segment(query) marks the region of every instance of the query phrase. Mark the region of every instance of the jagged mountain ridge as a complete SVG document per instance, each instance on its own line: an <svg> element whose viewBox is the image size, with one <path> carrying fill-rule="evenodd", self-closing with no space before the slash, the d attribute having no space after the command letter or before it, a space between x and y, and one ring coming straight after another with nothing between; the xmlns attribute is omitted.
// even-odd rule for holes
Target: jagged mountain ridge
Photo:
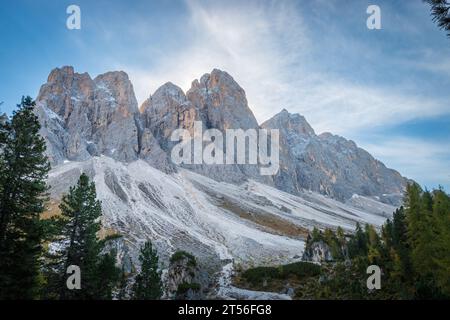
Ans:
<svg viewBox="0 0 450 320"><path fill-rule="evenodd" d="M43 85L37 98L37 112L43 125L41 132L48 142L48 154L53 166L66 161L82 161L94 156L105 155L119 161L130 162L143 158L156 168L169 173L177 170L169 160L171 147L175 144L169 140L171 133L178 128L193 130L194 121L202 121L204 129L215 128L222 130L230 128L253 129L263 128L280 130L280 170L275 177L264 177L260 175L256 166L242 165L186 165L189 169L217 180L239 184L249 179L257 180L293 194L298 194L304 189L316 191L342 201L349 201L354 194L373 197L387 203L399 205L407 180L396 171L389 169L353 142L328 133L316 135L312 128L302 116L284 110L259 126L248 104L245 92L228 73L216 69L194 81L187 93L172 83L165 83L138 108L132 84L125 72L109 72L92 79L87 73L77 74L72 67L55 68L49 75L47 83Z"/></svg>
<svg viewBox="0 0 450 320"><path fill-rule="evenodd" d="M281 168L279 172L274 178L275 186L287 192L295 193L300 188L315 191L332 197L341 201L347 201L354 195L375 196L377 200L384 202L398 205L402 201L402 196L407 180L396 171L388 168L381 162L372 157L368 152L357 146L355 142L330 133L324 133L317 135L304 117L298 114L291 114L284 109L280 113L262 124L263 129L280 129L280 147L281 151L280 162Z"/></svg>

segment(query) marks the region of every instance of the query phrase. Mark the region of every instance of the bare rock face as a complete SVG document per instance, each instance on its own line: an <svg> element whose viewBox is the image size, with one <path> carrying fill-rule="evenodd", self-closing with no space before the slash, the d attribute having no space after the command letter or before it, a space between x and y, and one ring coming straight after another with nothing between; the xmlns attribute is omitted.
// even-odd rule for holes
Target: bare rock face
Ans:
<svg viewBox="0 0 450 320"><path fill-rule="evenodd" d="M248 105L244 90L236 83L232 77L225 72L215 69L210 74L206 74L201 77L200 81L194 80L192 87L186 94L177 86L169 82L160 87L149 99L144 102L141 108L144 130L149 130L158 141L161 147L169 156L173 147L177 142L170 141L171 134L177 129L187 129L193 138L195 121L201 122L203 130L214 128L225 134L224 130L233 128L238 129L258 129L258 124ZM213 165L189 164L183 166L189 169L219 181L225 181L235 183L241 183L250 177L256 180L265 180L260 175L256 166L242 165Z"/></svg>
<svg viewBox="0 0 450 320"><path fill-rule="evenodd" d="M37 101L36 113L41 121L41 135L47 140L47 153L52 164L59 164L66 160L83 161L93 156L106 155L118 161L129 162L142 158L155 167L166 172L173 172L173 167L170 163L167 155L161 148L157 139L153 136L152 132L143 126L132 84L125 72L110 72L97 76L93 81L87 73L81 74L75 73L72 67L64 67L52 71L48 78L48 82L42 86Z"/></svg>
<svg viewBox="0 0 450 320"><path fill-rule="evenodd" d="M65 159L72 160L85 160L92 156L103 154L121 161L129 161L137 159L138 147L138 132L134 118L138 113L137 103L131 83L124 72L111 72L98 76L93 81L87 73L81 74L75 73L72 67L64 67L52 71L48 78L48 82L42 86L37 101L37 111L42 123L41 133L47 138L50 158L54 165Z"/></svg>
<svg viewBox="0 0 450 320"><path fill-rule="evenodd" d="M148 129L159 142L163 150L169 153L174 144L170 139L172 132L177 129L188 129L193 135L194 121L201 121L200 113L187 98L181 88L169 82L160 87L151 97L144 102L141 109L144 127Z"/></svg>
<svg viewBox="0 0 450 320"><path fill-rule="evenodd" d="M230 129L259 129L259 126L253 113L249 107L245 92L233 78L227 73L218 69L214 69L210 74L205 74L198 80L194 80L190 89L186 94L188 99L200 113L205 129L213 128L220 130L225 136L225 130ZM197 167L195 171L220 181L225 181L235 183L241 183L249 178L271 184L271 179L266 176L261 176L257 165L245 165L209 166ZM228 152L224 146L223 152Z"/></svg>
<svg viewBox="0 0 450 320"><path fill-rule="evenodd" d="M275 178L275 185L282 190L292 193L296 193L302 188L322 193L343 201L349 199L355 194L372 197L377 197L386 202L396 205L400 203L403 192L408 180L402 177L397 171L386 168L384 164L374 158L366 151L358 147L354 142L341 137L327 133L316 135L313 130L303 117L297 114L289 114L285 109L283 111L264 123L261 127L268 128L280 128L280 171Z"/></svg>
<svg viewBox="0 0 450 320"><path fill-rule="evenodd" d="M200 81L194 80L191 88L187 93L188 100L197 108L201 110L203 119L207 128L215 128L220 130L224 130L230 128L239 129L259 128L257 121L249 107L246 97L245 92L229 74L215 68L210 74L206 74L201 77Z"/></svg>
<svg viewBox="0 0 450 320"><path fill-rule="evenodd" d="M105 154L117 160L125 161L129 161L137 159L138 147L137 143L138 139L138 130L135 122L135 118L138 114L138 108L132 84L129 80L127 74L123 72L109 72L95 78L96 88L94 102L94 114L92 119L93 131L92 141L97 149L97 153Z"/></svg>
<svg viewBox="0 0 450 320"><path fill-rule="evenodd" d="M35 109L35 113L38 117L41 125L40 134L46 141L46 154L49 160L52 165L63 163L68 157L67 151L69 147L68 143L75 141L75 137L69 138L69 134L65 127L65 124L61 117L60 117L46 106L39 103ZM78 157L81 159L90 157L85 149L78 151L79 152L86 151L83 153L78 153Z"/></svg>
<svg viewBox="0 0 450 320"><path fill-rule="evenodd" d="M157 168L166 173L175 172L176 170L175 166L171 163L168 155L161 147L157 139L153 135L151 131L147 128L145 128L140 135L139 152L139 156L146 161L151 165L156 168Z"/></svg>
<svg viewBox="0 0 450 320"><path fill-rule="evenodd" d="M313 243L307 248L306 247L302 257L302 261L307 261L311 262L320 263L333 261L333 258L330 247L324 242L322 241L318 241Z"/></svg>

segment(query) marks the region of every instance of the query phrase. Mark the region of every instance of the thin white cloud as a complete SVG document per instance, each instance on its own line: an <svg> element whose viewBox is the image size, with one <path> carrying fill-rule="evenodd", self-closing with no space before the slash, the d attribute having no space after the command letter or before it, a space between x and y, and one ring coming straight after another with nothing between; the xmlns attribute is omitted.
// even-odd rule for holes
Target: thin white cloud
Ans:
<svg viewBox="0 0 450 320"><path fill-rule="evenodd" d="M333 82L330 78L329 80L320 80L320 83L310 86L305 86L294 99L298 99L297 107L292 108L303 112L314 126L318 132L329 131L340 134L354 134L360 131L368 130L380 126L393 125L419 118L431 117L450 112L446 102L410 93L398 93L394 90L386 88L370 88L366 86L361 86L342 81Z"/></svg>
<svg viewBox="0 0 450 320"><path fill-rule="evenodd" d="M318 132L329 131L344 135L382 125L401 123L409 120L426 116L435 116L449 111L446 103L417 95L413 92L396 88L370 87L357 84L341 79L336 74L322 74L313 70L308 64L313 61L314 47L310 33L304 24L301 14L291 1L230 3L207 2L195 0L186 0L190 15L184 35L190 40L182 42L188 44L167 52L158 62L157 67L149 69L122 67L129 72L134 85L138 99L141 103L164 82L171 81L187 90L193 80L215 68L219 68L228 71L246 91L250 106L259 122L265 121L283 108L305 115ZM352 40L351 45L364 49L359 44Z"/></svg>

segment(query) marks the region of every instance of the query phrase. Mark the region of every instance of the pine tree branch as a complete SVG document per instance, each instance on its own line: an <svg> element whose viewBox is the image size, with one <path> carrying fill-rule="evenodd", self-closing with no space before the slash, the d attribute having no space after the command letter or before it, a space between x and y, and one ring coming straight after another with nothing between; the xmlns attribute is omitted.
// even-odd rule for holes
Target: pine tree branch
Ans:
<svg viewBox="0 0 450 320"><path fill-rule="evenodd" d="M431 7L430 13L432 17L432 21L436 23L440 29L446 31L448 37L450 37L450 4L449 0L423 0L424 2L429 4Z"/></svg>

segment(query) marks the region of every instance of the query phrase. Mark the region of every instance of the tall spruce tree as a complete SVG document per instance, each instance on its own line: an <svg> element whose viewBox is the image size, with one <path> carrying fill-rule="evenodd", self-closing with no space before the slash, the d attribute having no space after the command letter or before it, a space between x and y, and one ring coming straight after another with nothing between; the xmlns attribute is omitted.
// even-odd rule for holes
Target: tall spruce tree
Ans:
<svg viewBox="0 0 450 320"><path fill-rule="evenodd" d="M40 126L37 118L33 111L35 104L30 97L22 98L21 103L13 114L11 121L4 119L0 125L0 299L36 299L38 294L39 264L39 258L42 250L41 243L43 232L40 219L40 215L44 210L47 188L45 180L50 167L45 152L46 147L44 139L39 135Z"/></svg>
<svg viewBox="0 0 450 320"><path fill-rule="evenodd" d="M357 223L356 226L354 237L351 238L349 242L348 247L349 254L351 258L358 256L365 256L367 253L368 249L368 245L367 236L366 234L359 223Z"/></svg>
<svg viewBox="0 0 450 320"><path fill-rule="evenodd" d="M392 233L391 238L392 244L398 256L399 266L403 280L410 279L412 275L412 268L410 258L410 247L408 241L408 232L405 213L403 207L401 207L395 211L393 216Z"/></svg>
<svg viewBox="0 0 450 320"><path fill-rule="evenodd" d="M133 298L137 300L156 300L161 298L162 294L162 289L161 274L158 270L158 262L159 260L156 249L153 249L151 241L147 241L141 249L139 259L141 263L141 270L139 274L135 277L135 283L133 287Z"/></svg>
<svg viewBox="0 0 450 320"><path fill-rule="evenodd" d="M106 243L97 238L97 234L100 230L101 203L96 198L96 193L95 184L90 182L88 176L83 173L80 177L76 186L71 187L69 193L63 197L60 207L64 224L62 230L62 236L66 243L60 254L61 260L59 273L63 276L60 283L60 299L110 299L112 295L112 291L115 283L118 279L119 271L115 266L115 258L113 253L102 255L102 251ZM66 277L65 272L70 265L75 265L80 267L81 273L81 290L68 290L66 286Z"/></svg>

